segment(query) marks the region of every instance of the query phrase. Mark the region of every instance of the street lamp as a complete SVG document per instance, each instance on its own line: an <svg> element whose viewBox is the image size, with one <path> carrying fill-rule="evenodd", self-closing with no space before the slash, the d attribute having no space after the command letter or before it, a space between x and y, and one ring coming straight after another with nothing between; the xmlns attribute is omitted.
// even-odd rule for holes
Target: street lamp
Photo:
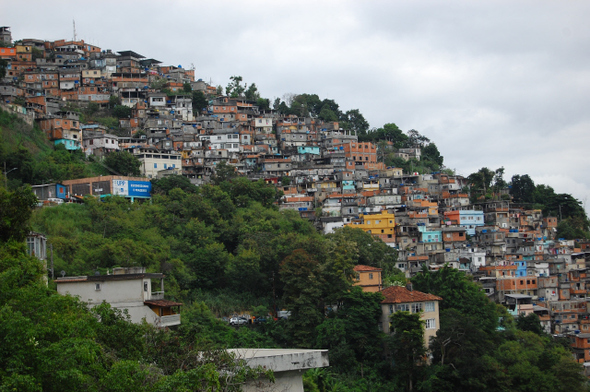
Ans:
<svg viewBox="0 0 590 392"><path fill-rule="evenodd" d="M11 170L7 171L6 170L6 162L4 162L4 170L3 175L4 173L5 188L8 189L7 184L7 174L13 171L18 169L18 167L12 168Z"/></svg>

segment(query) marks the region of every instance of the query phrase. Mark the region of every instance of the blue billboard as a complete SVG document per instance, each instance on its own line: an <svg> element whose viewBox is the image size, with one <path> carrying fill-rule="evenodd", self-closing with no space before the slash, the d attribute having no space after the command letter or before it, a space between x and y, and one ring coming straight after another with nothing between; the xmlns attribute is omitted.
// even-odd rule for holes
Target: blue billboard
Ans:
<svg viewBox="0 0 590 392"><path fill-rule="evenodd" d="M151 197L151 191L152 187L151 182L147 181L139 181L117 180L113 180L113 190L112 194L117 195L128 197L142 197L147 198Z"/></svg>
<svg viewBox="0 0 590 392"><path fill-rule="evenodd" d="M128 195L134 197L151 197L151 190L152 186L151 182L147 181L128 181Z"/></svg>

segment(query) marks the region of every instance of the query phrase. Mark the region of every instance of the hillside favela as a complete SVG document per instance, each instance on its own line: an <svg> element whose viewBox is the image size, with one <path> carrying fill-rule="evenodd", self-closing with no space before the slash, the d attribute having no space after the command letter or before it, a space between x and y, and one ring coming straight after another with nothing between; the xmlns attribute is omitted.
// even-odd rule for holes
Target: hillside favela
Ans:
<svg viewBox="0 0 590 392"><path fill-rule="evenodd" d="M215 85L193 66L171 65L129 48L101 48L78 38L55 40L14 37L9 26L0 28L0 391L316 391L587 391L590 374L590 257L589 222L581 201L546 184L536 184L526 172L507 177L503 167L484 168L465 176L447 167L435 141L416 129L402 130L393 122L372 129L358 108L341 108L335 100L311 92L266 99L254 82L231 74L222 85Z"/></svg>

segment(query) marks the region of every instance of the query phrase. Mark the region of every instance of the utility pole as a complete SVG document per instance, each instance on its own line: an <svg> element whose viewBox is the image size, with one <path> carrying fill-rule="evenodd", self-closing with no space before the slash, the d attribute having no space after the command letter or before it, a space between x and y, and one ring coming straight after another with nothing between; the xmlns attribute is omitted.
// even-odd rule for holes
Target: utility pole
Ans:
<svg viewBox="0 0 590 392"><path fill-rule="evenodd" d="M53 246L54 245L50 244L50 253L51 271L51 277L53 281L54 279L54 267L53 250Z"/></svg>

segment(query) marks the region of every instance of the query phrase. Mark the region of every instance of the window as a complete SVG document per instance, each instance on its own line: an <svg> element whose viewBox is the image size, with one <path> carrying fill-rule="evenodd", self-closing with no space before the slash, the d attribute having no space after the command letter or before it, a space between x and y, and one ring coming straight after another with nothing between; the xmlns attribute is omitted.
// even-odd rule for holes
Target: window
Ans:
<svg viewBox="0 0 590 392"><path fill-rule="evenodd" d="M154 163L154 168L157 168L157 163Z"/></svg>
<svg viewBox="0 0 590 392"><path fill-rule="evenodd" d="M421 303L414 303L411 305L412 313L418 313L422 311L423 309L423 304Z"/></svg>
<svg viewBox="0 0 590 392"><path fill-rule="evenodd" d="M101 289L101 285L100 283L96 283L95 286L95 291L100 291Z"/></svg>
<svg viewBox="0 0 590 392"><path fill-rule="evenodd" d="M372 280L373 278L373 273L369 273L369 279Z"/></svg>
<svg viewBox="0 0 590 392"><path fill-rule="evenodd" d="M435 302L426 302L425 305L424 311L427 312L434 312L435 310Z"/></svg>
<svg viewBox="0 0 590 392"><path fill-rule="evenodd" d="M399 304L396 306L396 310L399 311L409 311L409 304Z"/></svg>
<svg viewBox="0 0 590 392"><path fill-rule="evenodd" d="M147 292L148 290L148 282L144 282L144 292Z"/></svg>
<svg viewBox="0 0 590 392"><path fill-rule="evenodd" d="M394 307L391 303L389 306L389 313L393 313L394 311Z"/></svg>
<svg viewBox="0 0 590 392"><path fill-rule="evenodd" d="M436 323L435 319L427 319L426 321L425 328L428 329L435 329L436 327Z"/></svg>

